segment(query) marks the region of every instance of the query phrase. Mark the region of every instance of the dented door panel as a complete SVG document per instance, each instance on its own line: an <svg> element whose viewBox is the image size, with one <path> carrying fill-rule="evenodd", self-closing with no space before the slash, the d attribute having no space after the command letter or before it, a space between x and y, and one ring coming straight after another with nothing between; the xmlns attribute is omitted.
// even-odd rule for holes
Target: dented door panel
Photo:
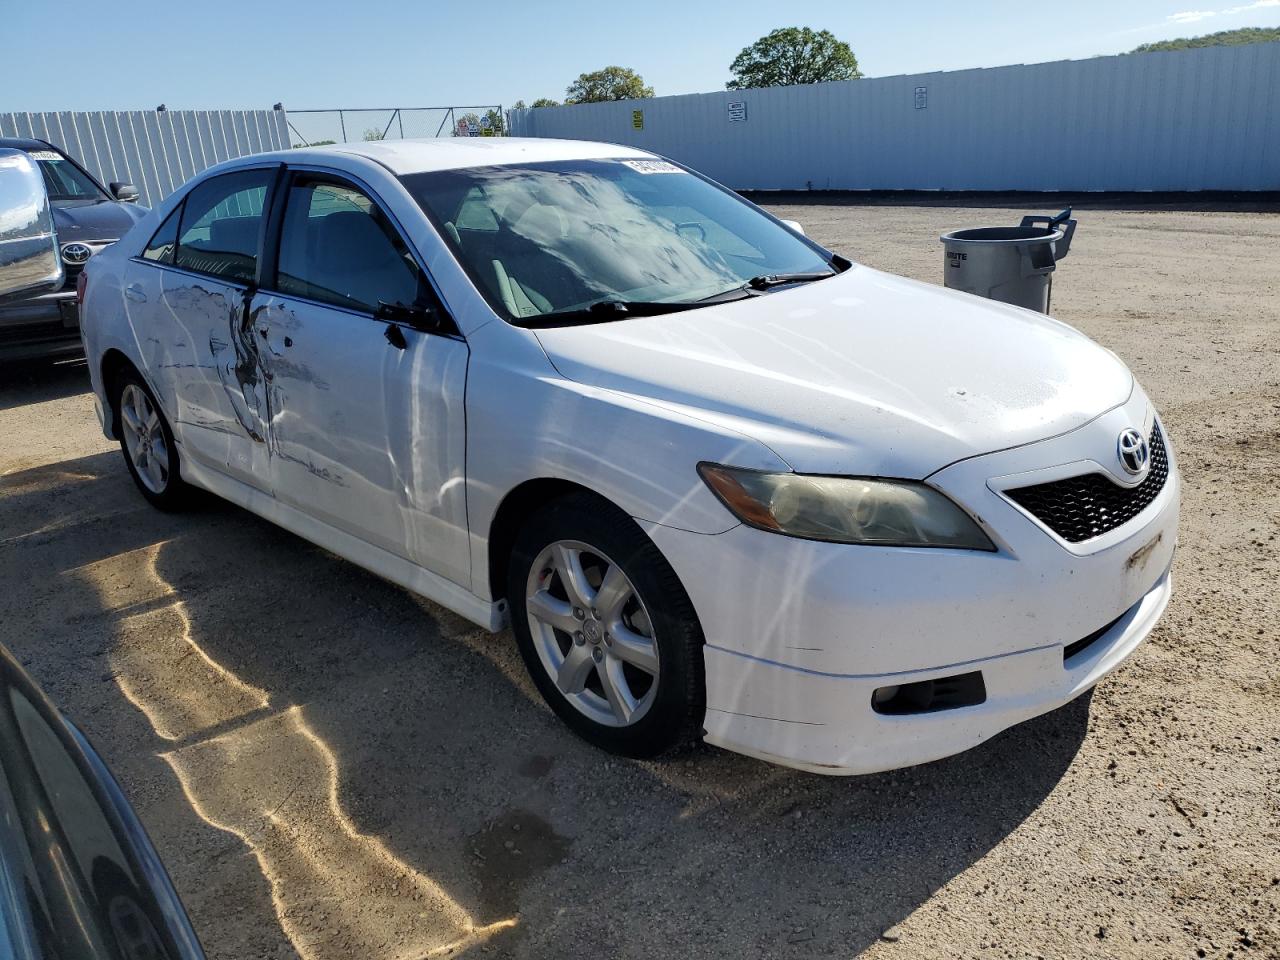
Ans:
<svg viewBox="0 0 1280 960"><path fill-rule="evenodd" d="M172 386L174 427L186 455L263 490L270 491L267 445L269 414L267 393L258 348L245 314L245 287L184 271L136 265L139 271L151 270L161 276L159 302L155 304L144 351L149 367Z"/></svg>
<svg viewBox="0 0 1280 960"><path fill-rule="evenodd" d="M356 312L265 292L253 300L253 328L268 386L270 472L276 497L331 525L403 557L466 587L471 584L464 490L465 429L464 402L468 349L463 341L400 327L406 345L401 350L386 339L387 323Z"/></svg>

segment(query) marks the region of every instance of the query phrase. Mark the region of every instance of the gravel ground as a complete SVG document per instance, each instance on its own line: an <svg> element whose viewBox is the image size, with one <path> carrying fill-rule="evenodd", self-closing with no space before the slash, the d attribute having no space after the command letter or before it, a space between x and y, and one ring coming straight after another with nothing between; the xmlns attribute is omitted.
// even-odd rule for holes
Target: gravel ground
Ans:
<svg viewBox="0 0 1280 960"><path fill-rule="evenodd" d="M183 516L154 512L132 488L117 451L96 432L83 366L0 371L0 637L93 740L124 784L171 871L210 957L417 958L431 952L502 957L1276 957L1280 952L1280 610L1275 584L1280 575L1280 215L1173 208L1084 210L1073 251L1058 270L1054 309L1130 363L1165 417L1186 478L1174 601L1160 626L1127 666L1089 695L955 758L900 772L843 780L794 773L704 747L663 764L612 760L575 740L537 700L506 634L495 638L240 510L212 501ZM938 233L960 226L1017 222L1013 209L831 204L776 205L821 241L873 266L936 282L942 271Z"/></svg>

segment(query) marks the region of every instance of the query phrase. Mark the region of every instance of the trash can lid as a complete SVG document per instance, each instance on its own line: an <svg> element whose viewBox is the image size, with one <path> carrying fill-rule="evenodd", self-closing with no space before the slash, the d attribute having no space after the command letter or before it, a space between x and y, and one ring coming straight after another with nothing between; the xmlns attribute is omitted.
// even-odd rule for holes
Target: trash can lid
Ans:
<svg viewBox="0 0 1280 960"><path fill-rule="evenodd" d="M1040 241L1051 242L1061 239L1064 235L1061 230L1053 230L1043 227L1015 227L992 227L964 229L945 234L939 238L943 242L996 243L1017 243L1031 241Z"/></svg>

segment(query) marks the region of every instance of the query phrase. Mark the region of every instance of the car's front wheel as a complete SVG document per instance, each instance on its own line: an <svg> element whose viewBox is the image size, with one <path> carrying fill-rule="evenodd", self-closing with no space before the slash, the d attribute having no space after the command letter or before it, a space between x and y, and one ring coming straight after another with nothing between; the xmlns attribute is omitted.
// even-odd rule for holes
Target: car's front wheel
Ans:
<svg viewBox="0 0 1280 960"><path fill-rule="evenodd" d="M655 756L695 736L701 723L705 696L702 663L702 633L689 598L666 559L628 515L590 494L573 494L547 504L531 517L517 538L509 569L508 592L513 628L524 660L543 697L562 720L587 740L611 752L638 757Z"/></svg>
<svg viewBox="0 0 1280 960"><path fill-rule="evenodd" d="M116 380L116 408L119 418L121 448L130 473L141 492L153 505L166 510L176 509L185 501L189 489L180 476L178 454L171 429L148 387L136 372L129 370L120 374Z"/></svg>

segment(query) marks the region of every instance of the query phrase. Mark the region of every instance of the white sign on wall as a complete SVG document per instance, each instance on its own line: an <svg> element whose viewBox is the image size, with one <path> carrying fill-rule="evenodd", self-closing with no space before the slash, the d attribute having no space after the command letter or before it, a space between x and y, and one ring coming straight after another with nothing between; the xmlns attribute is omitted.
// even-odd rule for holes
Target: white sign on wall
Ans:
<svg viewBox="0 0 1280 960"><path fill-rule="evenodd" d="M731 122L740 122L747 120L747 109L745 101L730 101L727 105L728 120Z"/></svg>
<svg viewBox="0 0 1280 960"><path fill-rule="evenodd" d="M916 86L914 92L914 103L915 109L927 109L927 86Z"/></svg>

